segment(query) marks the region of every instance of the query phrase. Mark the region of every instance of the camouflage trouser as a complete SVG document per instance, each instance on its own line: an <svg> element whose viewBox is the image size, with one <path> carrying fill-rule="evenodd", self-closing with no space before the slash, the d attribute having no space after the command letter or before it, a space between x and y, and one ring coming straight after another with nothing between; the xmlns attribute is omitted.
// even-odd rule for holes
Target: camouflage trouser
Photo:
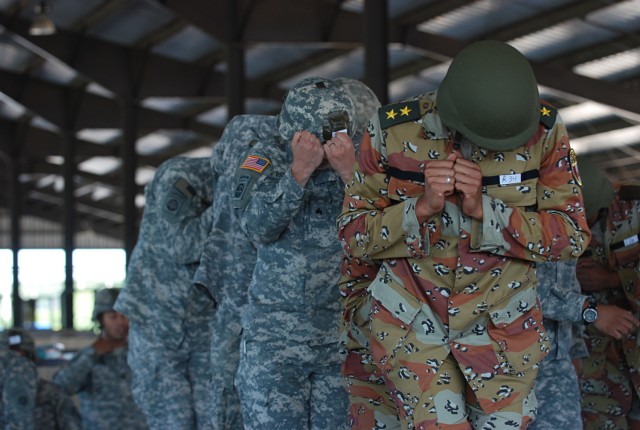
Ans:
<svg viewBox="0 0 640 430"><path fill-rule="evenodd" d="M314 346L302 344L293 344L286 342L286 335L270 341L257 342L244 337L242 342L240 363L236 378L236 382L241 401L244 425L247 430L267 429L272 430L330 430L348 430L348 400L342 384L339 359L336 344Z"/></svg>
<svg viewBox="0 0 640 430"><path fill-rule="evenodd" d="M400 424L393 400L388 391L383 377L372 359L369 340L370 330L371 296L366 293L343 301L344 308L341 321L340 352L343 360L342 365L342 372L346 389L349 396L351 426L352 430L365 430L378 429L393 430L400 429Z"/></svg>
<svg viewBox="0 0 640 430"><path fill-rule="evenodd" d="M132 391L134 399L145 415L150 429L200 430L211 429L211 423L208 415L210 388L209 350L189 351L190 336L186 337L178 351L170 351L157 339L153 335L139 329L132 323L129 334L128 362L133 372Z"/></svg>
<svg viewBox="0 0 640 430"><path fill-rule="evenodd" d="M552 360L542 359L535 385L535 391L538 402L536 419L529 428L529 430L581 430L583 426L581 414L581 397L577 374L571 361L568 357Z"/></svg>
<svg viewBox="0 0 640 430"><path fill-rule="evenodd" d="M372 307L371 330L372 352L375 364L384 372L386 383L395 400L402 429L446 429L451 430L474 429L525 429L534 418L537 404L533 386L537 371L535 366L511 374L499 373L485 376L479 375L463 374L457 362L448 348L448 342L435 343L436 338L447 338L441 334L447 329L443 324L435 331L443 332L435 336L433 344L421 324L425 321L434 321L425 314L429 308L425 305L417 314L412 324L406 325L374 298ZM471 383L485 394L491 393L491 397L479 398L471 388ZM492 405L492 413L487 413L481 407L481 403ZM466 376L473 381L468 383Z"/></svg>
<svg viewBox="0 0 640 430"><path fill-rule="evenodd" d="M239 310L235 309L231 312L219 306L215 316L217 322L214 327L211 345L211 396L210 417L214 430L244 430L241 413L240 400L234 382L240 359L240 349L241 327L239 320Z"/></svg>
<svg viewBox="0 0 640 430"><path fill-rule="evenodd" d="M595 328L589 327L587 340L590 356L580 361L580 386L582 393L582 412L584 423L584 428L588 430L598 430L602 429L611 430L619 429L624 430L640 425L640 404L637 393L640 388L640 376L636 370L628 366L624 351L623 343L595 332ZM626 340L625 344L636 344Z"/></svg>

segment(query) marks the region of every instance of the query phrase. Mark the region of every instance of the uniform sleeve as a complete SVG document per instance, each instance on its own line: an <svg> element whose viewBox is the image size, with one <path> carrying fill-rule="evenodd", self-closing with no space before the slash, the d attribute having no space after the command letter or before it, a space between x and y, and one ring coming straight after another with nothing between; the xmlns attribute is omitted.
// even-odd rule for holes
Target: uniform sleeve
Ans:
<svg viewBox="0 0 640 430"><path fill-rule="evenodd" d="M252 242L264 244L271 243L278 239L304 204L306 190L297 183L291 173L290 165L285 164L285 158L283 153L278 154L277 151L284 151L284 148L273 146L267 149L264 145L257 144L252 151L253 155L257 154L262 157L269 160L271 165L260 176L251 190L247 191L248 197L245 207L240 209L240 218L242 229Z"/></svg>
<svg viewBox="0 0 640 430"><path fill-rule="evenodd" d="M581 187L577 185L572 172L571 150L566 129L559 116L552 129L546 132L546 136L539 144L544 145L536 189L537 197L537 207L534 212L522 207L511 207L499 200L483 195L483 207L484 215L482 223L474 222L472 234L472 250L493 253L531 261L541 261L576 258L585 250L591 237L585 215Z"/></svg>
<svg viewBox="0 0 640 430"><path fill-rule="evenodd" d="M386 148L378 117L374 115L370 122L370 127L363 137L351 182L345 186L345 198L342 212L338 218L339 238L346 253L354 257L368 259L401 258L405 257L420 258L427 257L431 245L439 238L440 220L435 216L422 225L418 222L415 210L417 198L409 198L400 202L392 202L388 195L387 175L385 170L386 160Z"/></svg>
<svg viewBox="0 0 640 430"><path fill-rule="evenodd" d="M565 321L578 322L582 321L582 309L586 296L580 295L580 288L575 274L576 260L568 260L570 261L548 262L538 264L536 273L538 278L538 293L540 300L544 317L559 321Z"/></svg>
<svg viewBox="0 0 640 430"><path fill-rule="evenodd" d="M68 395L73 395L82 391L86 388L89 381L91 371L96 359L96 354L93 346L79 351L73 359L64 367L59 370L53 377L53 382L60 386Z"/></svg>

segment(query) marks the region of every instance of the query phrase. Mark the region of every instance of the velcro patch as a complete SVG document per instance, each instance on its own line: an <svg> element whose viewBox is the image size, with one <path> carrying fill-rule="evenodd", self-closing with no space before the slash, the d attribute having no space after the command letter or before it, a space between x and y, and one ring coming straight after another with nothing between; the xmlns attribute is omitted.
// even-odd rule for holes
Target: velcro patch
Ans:
<svg viewBox="0 0 640 430"><path fill-rule="evenodd" d="M414 121L420 119L421 115L420 110L420 103L416 100L403 102L387 105L379 108L378 112L381 128L385 129L395 125L410 121Z"/></svg>
<svg viewBox="0 0 640 430"><path fill-rule="evenodd" d="M246 169L258 172L258 173L262 173L271 161L265 158L253 155L249 155L245 160L240 167L242 169Z"/></svg>

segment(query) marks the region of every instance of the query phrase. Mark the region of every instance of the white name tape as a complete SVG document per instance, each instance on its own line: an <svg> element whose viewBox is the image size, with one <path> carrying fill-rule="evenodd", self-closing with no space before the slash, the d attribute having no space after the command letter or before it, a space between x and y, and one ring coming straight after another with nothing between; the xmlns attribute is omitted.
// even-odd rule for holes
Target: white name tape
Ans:
<svg viewBox="0 0 640 430"><path fill-rule="evenodd" d="M624 241L623 241L625 246L628 246L639 242L638 235L634 235L634 236L624 239Z"/></svg>
<svg viewBox="0 0 640 430"><path fill-rule="evenodd" d="M518 183L522 182L521 179L521 174L513 174L509 175L500 175L500 185L506 185Z"/></svg>
<svg viewBox="0 0 640 430"><path fill-rule="evenodd" d="M341 129L343 130L333 131L332 133L332 137L335 137L337 133L346 133L349 131L346 129Z"/></svg>
<svg viewBox="0 0 640 430"><path fill-rule="evenodd" d="M8 341L9 345L11 346L20 344L22 340L20 335L11 335L13 336L9 336Z"/></svg>

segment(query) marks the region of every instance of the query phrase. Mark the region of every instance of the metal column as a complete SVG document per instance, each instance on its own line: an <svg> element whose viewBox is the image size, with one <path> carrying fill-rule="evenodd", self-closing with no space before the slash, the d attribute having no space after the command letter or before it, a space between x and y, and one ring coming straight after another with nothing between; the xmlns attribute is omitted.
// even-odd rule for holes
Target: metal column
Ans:
<svg viewBox="0 0 640 430"><path fill-rule="evenodd" d="M364 38L365 46L365 74L364 81L376 94L383 105L388 103L388 91L389 73L387 43L388 45L388 26L387 21L388 17L386 0L365 0L364 19L365 34Z"/></svg>

